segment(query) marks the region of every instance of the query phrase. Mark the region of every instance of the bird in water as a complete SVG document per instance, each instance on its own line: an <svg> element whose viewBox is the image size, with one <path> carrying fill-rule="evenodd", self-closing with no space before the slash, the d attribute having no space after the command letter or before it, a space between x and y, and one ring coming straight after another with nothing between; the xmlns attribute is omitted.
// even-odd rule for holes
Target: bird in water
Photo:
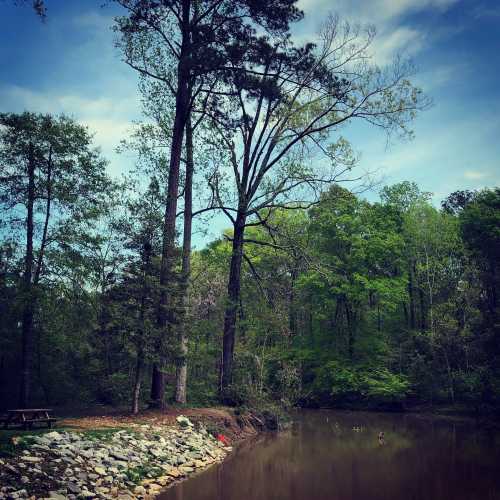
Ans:
<svg viewBox="0 0 500 500"><path fill-rule="evenodd" d="M378 437L379 445L384 445L385 443L385 436L383 431L379 432Z"/></svg>
<svg viewBox="0 0 500 500"><path fill-rule="evenodd" d="M355 432L359 432L362 431L362 427L358 426L353 426L352 430Z"/></svg>

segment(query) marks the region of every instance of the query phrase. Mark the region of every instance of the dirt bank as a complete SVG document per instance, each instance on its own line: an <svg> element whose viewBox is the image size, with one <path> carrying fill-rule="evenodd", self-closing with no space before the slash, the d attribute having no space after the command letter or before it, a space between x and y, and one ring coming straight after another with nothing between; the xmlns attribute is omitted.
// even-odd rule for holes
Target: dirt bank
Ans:
<svg viewBox="0 0 500 500"><path fill-rule="evenodd" d="M227 408L194 408L190 409L171 409L167 411L147 411L138 415L118 414L63 419L58 424L57 428L49 432L21 432L11 435L12 449L11 455L0 458L0 499L28 498L32 500L46 498L76 500L82 498L92 498L130 500L135 498L152 499L164 488L183 478L223 460L232 450L232 446L243 440L256 435L262 426L262 420L250 413L239 413Z"/></svg>

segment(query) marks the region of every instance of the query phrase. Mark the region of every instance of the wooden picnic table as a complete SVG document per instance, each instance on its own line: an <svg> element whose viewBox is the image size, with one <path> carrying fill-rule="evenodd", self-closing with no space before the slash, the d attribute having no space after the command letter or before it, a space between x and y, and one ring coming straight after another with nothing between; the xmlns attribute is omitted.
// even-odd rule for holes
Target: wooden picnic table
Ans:
<svg viewBox="0 0 500 500"><path fill-rule="evenodd" d="M49 415L53 410L46 408L28 408L24 409L17 409L7 410L7 417L3 421L5 430L11 425L21 425L26 430L31 428L34 423L46 423L49 429L53 425L51 424L57 420Z"/></svg>

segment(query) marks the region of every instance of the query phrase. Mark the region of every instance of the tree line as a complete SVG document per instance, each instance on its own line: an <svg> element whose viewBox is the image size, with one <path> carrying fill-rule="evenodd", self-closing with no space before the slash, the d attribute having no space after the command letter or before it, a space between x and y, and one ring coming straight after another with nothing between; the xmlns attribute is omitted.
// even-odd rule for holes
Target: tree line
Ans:
<svg viewBox="0 0 500 500"><path fill-rule="evenodd" d="M348 123L359 121L381 128L388 134L411 136L411 121L430 101L411 81L413 66L399 57L383 69L370 62L374 27L352 26L331 14L312 41L298 45L292 39L290 27L304 18L293 0L252 1L198 0L116 0L124 13L115 20L116 43L126 64L138 72L145 119L120 147L137 153L137 167L120 181L106 176L106 162L92 145L90 132L70 118L29 113L0 115L1 236L2 342L0 370L6 402L18 392L21 407L33 400L65 401L77 390L84 398L104 402L131 401L135 412L143 401L163 409L168 398L179 402L208 400L237 404L257 395L311 403L370 395L374 386L389 398L443 398L437 387L419 389L413 370L440 370L444 358L446 390L452 401L461 398L457 356L467 351L466 384L472 384L469 368L481 362L478 344L451 348L440 334L443 300L453 295L473 274L461 274L465 260L483 281L470 301L471 317L464 313L459 330L481 331L481 340L495 329L497 263L471 248L480 241L483 227L462 235L459 222L483 199L498 192L466 193L448 201L447 213L434 210L426 194L407 184L385 189L380 203L365 203L340 186L355 179L356 154L340 132ZM204 250L192 252L192 224L216 213L225 214L231 229ZM493 368L484 361L481 382L494 394ZM464 255L447 255L452 245Z"/></svg>

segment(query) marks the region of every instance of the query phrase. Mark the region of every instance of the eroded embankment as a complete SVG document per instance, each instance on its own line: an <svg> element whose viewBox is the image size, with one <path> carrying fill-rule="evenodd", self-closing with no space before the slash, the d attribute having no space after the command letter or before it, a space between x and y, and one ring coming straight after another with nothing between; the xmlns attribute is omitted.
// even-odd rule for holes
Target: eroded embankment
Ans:
<svg viewBox="0 0 500 500"><path fill-rule="evenodd" d="M177 480L223 460L231 450L231 444L257 433L250 416L236 416L226 409L195 409L185 412L189 418L171 413L150 412L139 417L109 417L67 420L62 423L67 428L37 435L22 434L12 439L19 449L14 456L0 459L0 499L27 498L35 499L48 498L64 499L97 498L119 498L123 500L137 498L153 498L164 488Z"/></svg>

